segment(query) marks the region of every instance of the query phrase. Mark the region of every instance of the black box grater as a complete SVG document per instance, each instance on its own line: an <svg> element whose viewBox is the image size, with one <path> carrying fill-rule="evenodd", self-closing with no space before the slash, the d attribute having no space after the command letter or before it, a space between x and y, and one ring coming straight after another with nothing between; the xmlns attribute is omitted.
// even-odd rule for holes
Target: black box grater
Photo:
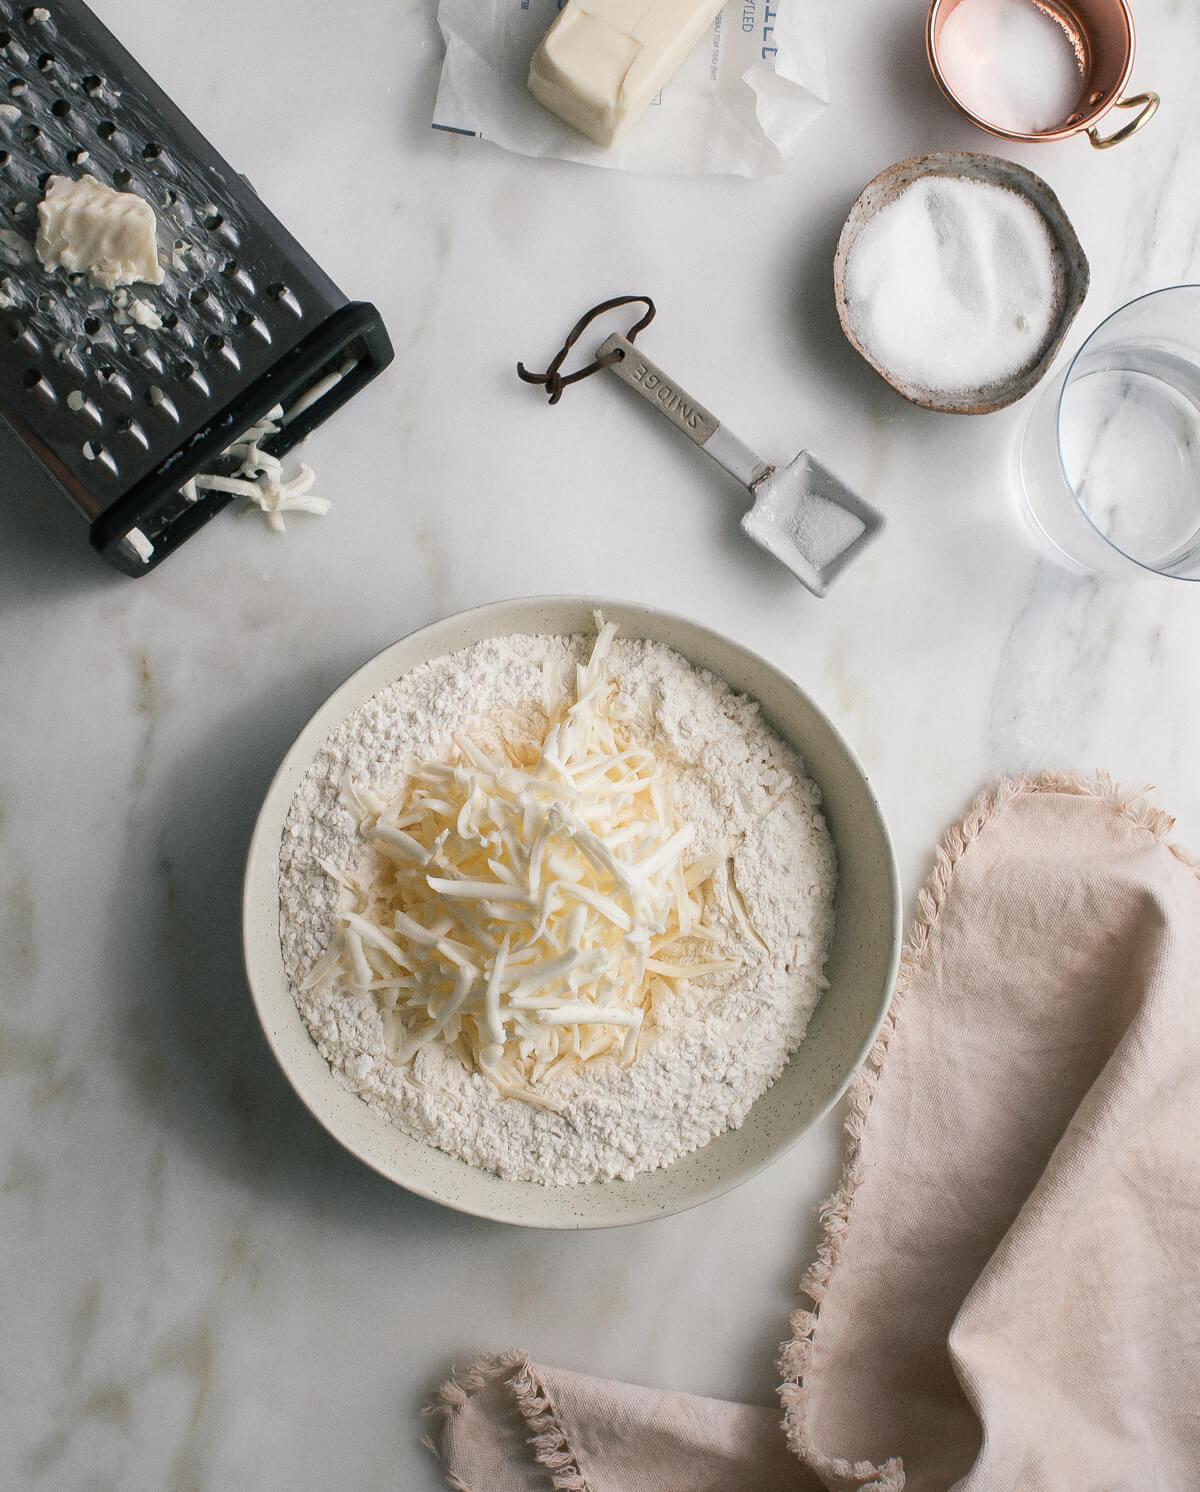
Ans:
<svg viewBox="0 0 1200 1492"><path fill-rule="evenodd" d="M277 404L285 409L281 430L261 447L278 458L390 363L393 349L375 307L349 301L96 17L78 0L22 8L0 0L0 411L90 523L91 542L104 558L128 575L145 574L231 499L215 492L190 500L179 489L196 471L228 472L221 453ZM86 275L44 270L33 251L38 204L51 174L78 178L87 171L102 184L141 195L154 208L164 281L113 292L94 287Z"/></svg>

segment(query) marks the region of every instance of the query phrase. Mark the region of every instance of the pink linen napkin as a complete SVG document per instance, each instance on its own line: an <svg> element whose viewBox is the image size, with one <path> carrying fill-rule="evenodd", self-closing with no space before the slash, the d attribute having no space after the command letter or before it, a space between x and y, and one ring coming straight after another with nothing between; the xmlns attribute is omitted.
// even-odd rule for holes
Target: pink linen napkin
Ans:
<svg viewBox="0 0 1200 1492"><path fill-rule="evenodd" d="M449 1486L464 1492L803 1492L810 1488L977 1492L1179 1492L1200 1486L1200 872L1164 839L1172 820L1103 780L1047 777L999 782L944 839L909 934L890 1011L875 1048L851 1089L842 1185L823 1210L825 1241L800 1286L804 1299L781 1357L785 1441L774 1411L605 1382L535 1365L520 1353L481 1360L442 1388L431 1410Z"/></svg>

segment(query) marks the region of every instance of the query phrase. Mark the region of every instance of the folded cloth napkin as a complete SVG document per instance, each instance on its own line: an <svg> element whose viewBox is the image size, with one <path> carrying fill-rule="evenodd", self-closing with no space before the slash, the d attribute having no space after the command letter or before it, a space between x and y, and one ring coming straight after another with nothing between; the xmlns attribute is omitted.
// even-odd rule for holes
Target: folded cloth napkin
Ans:
<svg viewBox="0 0 1200 1492"><path fill-rule="evenodd" d="M944 839L918 906L889 1013L874 1049L850 1090L846 1159L839 1191L823 1208L825 1236L781 1357L785 1442L773 1411L604 1382L531 1364L522 1353L480 1360L437 1394L438 1444L450 1487L477 1492L770 1492L816 1488L922 1492L1180 1492L1200 1486L1200 871L1165 839L1172 820L1107 781L1052 776L999 782Z"/></svg>

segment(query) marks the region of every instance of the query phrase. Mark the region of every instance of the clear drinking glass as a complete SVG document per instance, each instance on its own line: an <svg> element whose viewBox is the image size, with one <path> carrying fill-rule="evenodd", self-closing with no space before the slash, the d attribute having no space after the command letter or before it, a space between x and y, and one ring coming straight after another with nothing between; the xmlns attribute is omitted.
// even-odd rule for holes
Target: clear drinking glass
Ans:
<svg viewBox="0 0 1200 1492"><path fill-rule="evenodd" d="M1019 450L1020 487L1027 518L1073 567L1106 573L1132 573L1132 565L1175 578L1200 579L1200 285L1183 285L1152 292L1118 309L1093 332L1068 367L1041 393L1022 434Z"/></svg>

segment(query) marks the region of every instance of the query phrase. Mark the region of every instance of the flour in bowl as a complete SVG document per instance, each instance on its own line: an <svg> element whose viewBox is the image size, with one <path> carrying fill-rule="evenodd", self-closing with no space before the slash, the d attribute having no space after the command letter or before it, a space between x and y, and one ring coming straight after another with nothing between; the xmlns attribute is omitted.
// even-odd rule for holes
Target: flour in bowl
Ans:
<svg viewBox="0 0 1200 1492"><path fill-rule="evenodd" d="M823 972L832 933L836 861L816 788L796 753L762 723L757 705L659 643L618 639L603 625L598 638L520 635L492 639L418 667L359 707L327 740L293 798L279 856L283 961L303 1018L337 1078L408 1134L504 1177L560 1186L634 1174L666 1165L743 1121L752 1104L779 1076L827 982Z"/></svg>

